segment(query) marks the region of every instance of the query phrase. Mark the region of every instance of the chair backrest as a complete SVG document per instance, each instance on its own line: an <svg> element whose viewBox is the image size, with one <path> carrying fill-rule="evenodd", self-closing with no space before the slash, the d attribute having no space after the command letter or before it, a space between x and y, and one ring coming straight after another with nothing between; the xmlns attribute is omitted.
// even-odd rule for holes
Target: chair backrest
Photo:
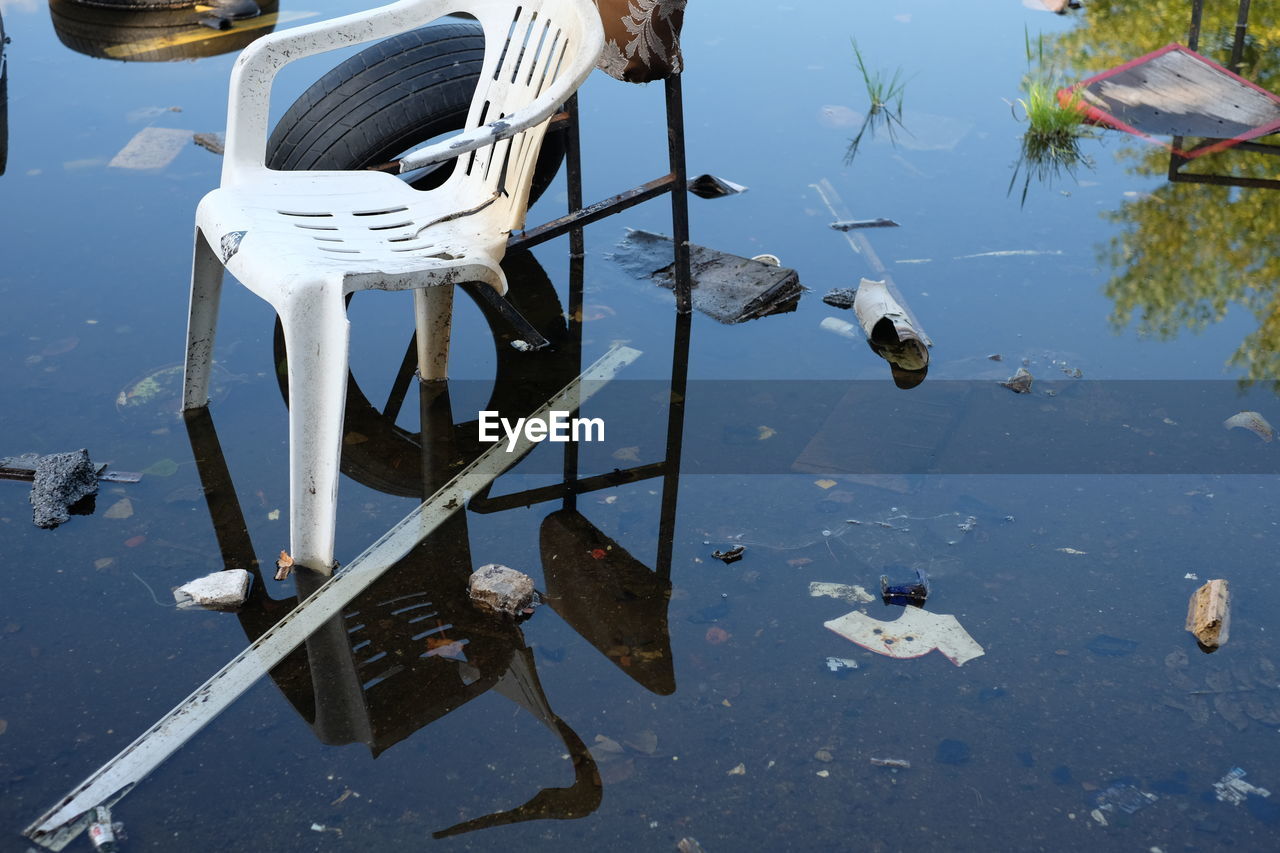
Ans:
<svg viewBox="0 0 1280 853"><path fill-rule="evenodd" d="M498 187L505 191L503 202L514 201L520 218L527 200L528 178L547 120L557 105L568 98L594 66L604 37L590 0L400 0L389 5L268 35L247 47L238 58L231 75L226 142L222 179L224 185L258 180L264 170L271 84L279 68L302 57L381 39L421 26L448 14L467 14L481 22L487 44L481 77L463 134L422 150L442 152L433 162L458 156L464 168L455 169L450 181L463 205L474 199L492 198Z"/></svg>
<svg viewBox="0 0 1280 853"><path fill-rule="evenodd" d="M581 17L573 7L580 5L580 0L523 0L519 2L480 0L472 12L484 28L486 48L480 79L466 121L467 130L501 120L529 105L571 67L571 60L585 43ZM478 205L497 196L497 203L510 210L509 229L522 226L533 170L548 123L544 120L505 139L501 139L462 156L444 188Z"/></svg>

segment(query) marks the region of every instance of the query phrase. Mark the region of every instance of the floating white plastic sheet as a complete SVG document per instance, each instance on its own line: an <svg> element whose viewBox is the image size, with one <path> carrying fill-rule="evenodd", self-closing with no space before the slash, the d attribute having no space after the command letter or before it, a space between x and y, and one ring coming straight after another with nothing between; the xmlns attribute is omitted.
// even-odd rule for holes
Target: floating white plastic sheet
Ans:
<svg viewBox="0 0 1280 853"><path fill-rule="evenodd" d="M936 649L958 666L985 653L982 647L967 633L954 616L934 613L908 605L897 620L890 622L878 621L857 610L823 624L830 630L871 651L894 658L913 658L922 656Z"/></svg>

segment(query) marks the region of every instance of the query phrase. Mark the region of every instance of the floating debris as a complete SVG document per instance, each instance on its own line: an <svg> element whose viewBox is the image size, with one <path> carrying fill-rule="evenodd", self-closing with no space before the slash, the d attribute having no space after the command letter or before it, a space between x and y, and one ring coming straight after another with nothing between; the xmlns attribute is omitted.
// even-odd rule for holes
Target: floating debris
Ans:
<svg viewBox="0 0 1280 853"><path fill-rule="evenodd" d="M225 139L223 133L209 132L199 132L193 134L193 140L195 144L207 150L216 155L223 155L225 148Z"/></svg>
<svg viewBox="0 0 1280 853"><path fill-rule="evenodd" d="M1229 587L1226 579L1211 579L1196 590L1190 597L1185 626L1186 630L1194 635L1202 649L1208 652L1214 651L1228 641L1230 621L1229 598Z"/></svg>
<svg viewBox="0 0 1280 853"><path fill-rule="evenodd" d="M120 850L118 841L124 838L124 828L122 823L113 821L110 808L104 805L92 809L92 817L88 827L87 834L95 850L99 853L116 853Z"/></svg>
<svg viewBox="0 0 1280 853"><path fill-rule="evenodd" d="M1258 787L1244 781L1245 771L1239 767L1233 767L1222 779L1213 784L1217 799L1237 806L1245 802L1250 795L1266 798L1271 796L1271 792L1264 788Z"/></svg>
<svg viewBox="0 0 1280 853"><path fill-rule="evenodd" d="M954 616L929 612L916 607L906 607L899 618L892 622L881 622L857 610L824 624L828 629L873 652L895 658L917 658L937 649L957 666L984 654L984 650L963 628Z"/></svg>
<svg viewBox="0 0 1280 853"><path fill-rule="evenodd" d="M735 775L746 775L745 763L740 763L728 771L727 771L726 775L734 776Z"/></svg>
<svg viewBox="0 0 1280 853"><path fill-rule="evenodd" d="M737 545L722 551L718 549L712 552L712 557L721 561L726 564L730 564L742 559L746 549L744 545Z"/></svg>
<svg viewBox="0 0 1280 853"><path fill-rule="evenodd" d="M721 323L733 324L756 318L795 310L803 290L795 270L753 259L734 255L691 243L689 247L693 307ZM630 230L612 257L625 269L638 278L648 278L668 290L674 287L673 263L674 245L671 238L641 230Z"/></svg>
<svg viewBox="0 0 1280 853"><path fill-rule="evenodd" d="M1271 442L1273 438L1273 429L1267 420L1260 413L1253 411L1242 411L1223 421L1223 426L1227 429L1242 428L1254 433L1265 442Z"/></svg>
<svg viewBox="0 0 1280 853"><path fill-rule="evenodd" d="M180 609L189 609L200 608L212 610L233 610L241 606L247 598L252 577L245 569L233 569L216 572L189 582L173 589L174 599Z"/></svg>
<svg viewBox="0 0 1280 853"><path fill-rule="evenodd" d="M688 180L688 191L702 199L714 199L739 194L747 191L749 187L709 174L704 174Z"/></svg>
<svg viewBox="0 0 1280 853"><path fill-rule="evenodd" d="M853 288L833 288L822 297L822 301L826 304L836 308L848 309L854 306L857 291ZM855 328L848 324L850 329ZM848 335L851 337L856 337L856 335Z"/></svg>
<svg viewBox="0 0 1280 853"><path fill-rule="evenodd" d="M834 230L842 232L847 232L855 229L864 228L893 227L899 227L899 223L891 219L883 218L873 218L875 219L857 220L841 220L830 223L830 227Z"/></svg>
<svg viewBox="0 0 1280 853"><path fill-rule="evenodd" d="M882 575L880 579L882 598L885 604L922 606L930 593L930 584L927 572L922 569L916 569L916 581L896 584L890 584L887 575Z"/></svg>
<svg viewBox="0 0 1280 853"><path fill-rule="evenodd" d="M1055 549L1055 550L1061 553L1074 556L1087 555L1087 552L1069 547L1063 547Z"/></svg>
<svg viewBox="0 0 1280 853"><path fill-rule="evenodd" d="M514 616L523 613L533 605L534 582L528 575L500 564L486 564L475 571L468 580L468 592L471 600L485 608Z"/></svg>
<svg viewBox="0 0 1280 853"><path fill-rule="evenodd" d="M851 671L858 669L859 665L856 660L829 656L825 660L825 667L831 672L843 677Z"/></svg>
<svg viewBox="0 0 1280 853"><path fill-rule="evenodd" d="M911 765L910 761L904 759L882 758L871 757L868 762L874 766L885 767L896 769L910 769Z"/></svg>
<svg viewBox="0 0 1280 853"><path fill-rule="evenodd" d="M811 597L829 597L853 604L868 603L874 601L874 597L864 588L859 585L851 585L827 582L810 582L809 587L809 593Z"/></svg>
<svg viewBox="0 0 1280 853"><path fill-rule="evenodd" d="M288 578L292 573L294 565L293 558L286 551L282 550L276 564L276 572L273 578L277 581L282 581Z"/></svg>
<svg viewBox="0 0 1280 853"><path fill-rule="evenodd" d="M38 528L51 529L69 520L70 514L92 514L93 506L91 500L98 492L97 470L90 459L86 449L72 452L51 454L38 457L34 466L33 483L29 498L33 511L33 521Z"/></svg>
<svg viewBox="0 0 1280 853"><path fill-rule="evenodd" d="M147 127L138 132L113 158L108 164L109 167L137 170L159 170L169 165L186 146L193 136L192 131L169 128Z"/></svg>
<svg viewBox="0 0 1280 853"><path fill-rule="evenodd" d="M859 323L874 351L892 365L895 384L902 388L913 387L923 380L929 364L929 351L926 338L914 326L905 308L897 302L889 291L886 280L875 281L863 278L857 290L853 307Z"/></svg>
<svg viewBox="0 0 1280 853"><path fill-rule="evenodd" d="M1114 813L1118 811L1131 815L1160 799L1157 795L1142 791L1132 784L1125 782L1117 782L1092 797L1093 810L1090 815ZM1108 822L1104 819L1099 822L1106 826Z"/></svg>
<svg viewBox="0 0 1280 853"><path fill-rule="evenodd" d="M1007 388L1019 394L1025 394L1031 392L1034 376L1024 367L1020 367L1013 376L999 384L1003 387Z"/></svg>

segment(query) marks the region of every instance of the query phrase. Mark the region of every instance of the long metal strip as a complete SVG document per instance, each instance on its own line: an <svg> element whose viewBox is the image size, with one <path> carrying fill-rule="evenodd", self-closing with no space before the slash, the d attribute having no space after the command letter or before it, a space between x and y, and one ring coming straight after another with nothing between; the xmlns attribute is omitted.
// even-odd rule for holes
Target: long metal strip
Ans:
<svg viewBox="0 0 1280 853"><path fill-rule="evenodd" d="M493 481L531 449L534 444L523 431L509 453L505 440L494 444L454 478L346 566L342 568L297 607L105 765L75 788L23 832L28 838L54 851L61 850L87 826L86 812L98 805L118 799L156 768L298 646L323 623L337 613L467 502L469 497ZM528 417L547 422L549 412L576 409L642 353L624 345L611 350Z"/></svg>

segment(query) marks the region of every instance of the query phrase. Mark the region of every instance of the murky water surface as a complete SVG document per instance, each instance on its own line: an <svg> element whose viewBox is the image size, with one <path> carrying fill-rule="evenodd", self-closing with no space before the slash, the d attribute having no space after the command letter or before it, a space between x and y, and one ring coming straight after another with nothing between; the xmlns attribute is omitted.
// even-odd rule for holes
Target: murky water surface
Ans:
<svg viewBox="0 0 1280 853"><path fill-rule="evenodd" d="M290 657L116 806L130 850L672 849L687 836L707 849L1032 850L1271 850L1280 846L1280 766L1274 446L1220 422L1243 408L1280 423L1274 392L1277 197L1272 189L1169 182L1166 149L1108 130L1081 144L1092 163L1050 182L1014 180L1028 62L1075 80L1186 37L1189 2L1101 3L1061 18L1012 3L818 2L779 6L696 0L687 12L685 94L689 165L750 186L746 195L691 203L694 242L743 256L773 252L811 288L794 311L728 327L696 314L684 349L666 292L633 278L609 257L628 227L670 231L665 204L653 201L587 228L581 364L623 341L645 353L598 401L608 439L581 452L581 477L637 466L652 477L527 506L501 496L561 482L563 445L546 444L380 579L330 634ZM264 573L240 616L172 609L169 588L225 566L269 567L288 542L287 411L280 393L271 309L238 286L225 289L211 415L185 424L173 414L184 339L193 209L218 179L220 160L185 135L222 130L234 33L128 35L60 5L4 0L8 65L8 167L1 178L0 455L88 448L93 459L145 475L137 485L103 483L94 511L49 532L32 526L23 482L0 488L0 661L0 849L26 850L22 829L288 611L297 589ZM346 564L408 512L454 456L424 473L415 390L392 420L382 416L413 328L406 296L362 293L353 302L352 372L365 405L350 404L338 522L338 558ZM916 391L894 391L886 365L860 342L823 331L824 292L878 271L837 232L814 186L826 179L857 218L892 217L903 226L865 234L935 343L929 380ZM900 608L810 595L810 584L911 580L917 567L932 573L928 611L953 615L986 653L958 668L937 652L909 660L876 655L823 627L854 608L890 621ZM665 172L662 86L629 87L597 74L581 90L586 195L599 198ZM450 421L466 425L486 406L516 405L510 386L546 397L578 370L569 344L531 371L494 339L477 308L458 300ZM529 572L550 601L519 626L477 615L464 596L468 571L494 561ZM566 238L509 263L526 310L553 322L570 300ZM1229 578L1234 602L1230 643L1206 656L1182 628L1189 594L1208 577ZM869 105L849 38L869 67L905 81L901 126L845 152ZM1268 89L1280 85L1279 3L1255 2L1243 71ZM110 163L146 128L178 144L163 167L138 171ZM1228 150L1191 166L1199 173L1274 178L1267 155ZM1210 4L1201 49L1226 62L1234 4ZM1221 803L1211 786L1236 765L1275 795ZM276 116L323 70L329 60L290 67L275 89ZM353 10L354 2L287 0L277 25ZM688 366L683 422L668 418L672 362ZM559 215L566 196L561 176L531 212L531 223ZM994 384L1025 363L1037 381L1022 397ZM744 558L726 565L710 554L741 543ZM335 664L351 647L357 669Z"/></svg>

